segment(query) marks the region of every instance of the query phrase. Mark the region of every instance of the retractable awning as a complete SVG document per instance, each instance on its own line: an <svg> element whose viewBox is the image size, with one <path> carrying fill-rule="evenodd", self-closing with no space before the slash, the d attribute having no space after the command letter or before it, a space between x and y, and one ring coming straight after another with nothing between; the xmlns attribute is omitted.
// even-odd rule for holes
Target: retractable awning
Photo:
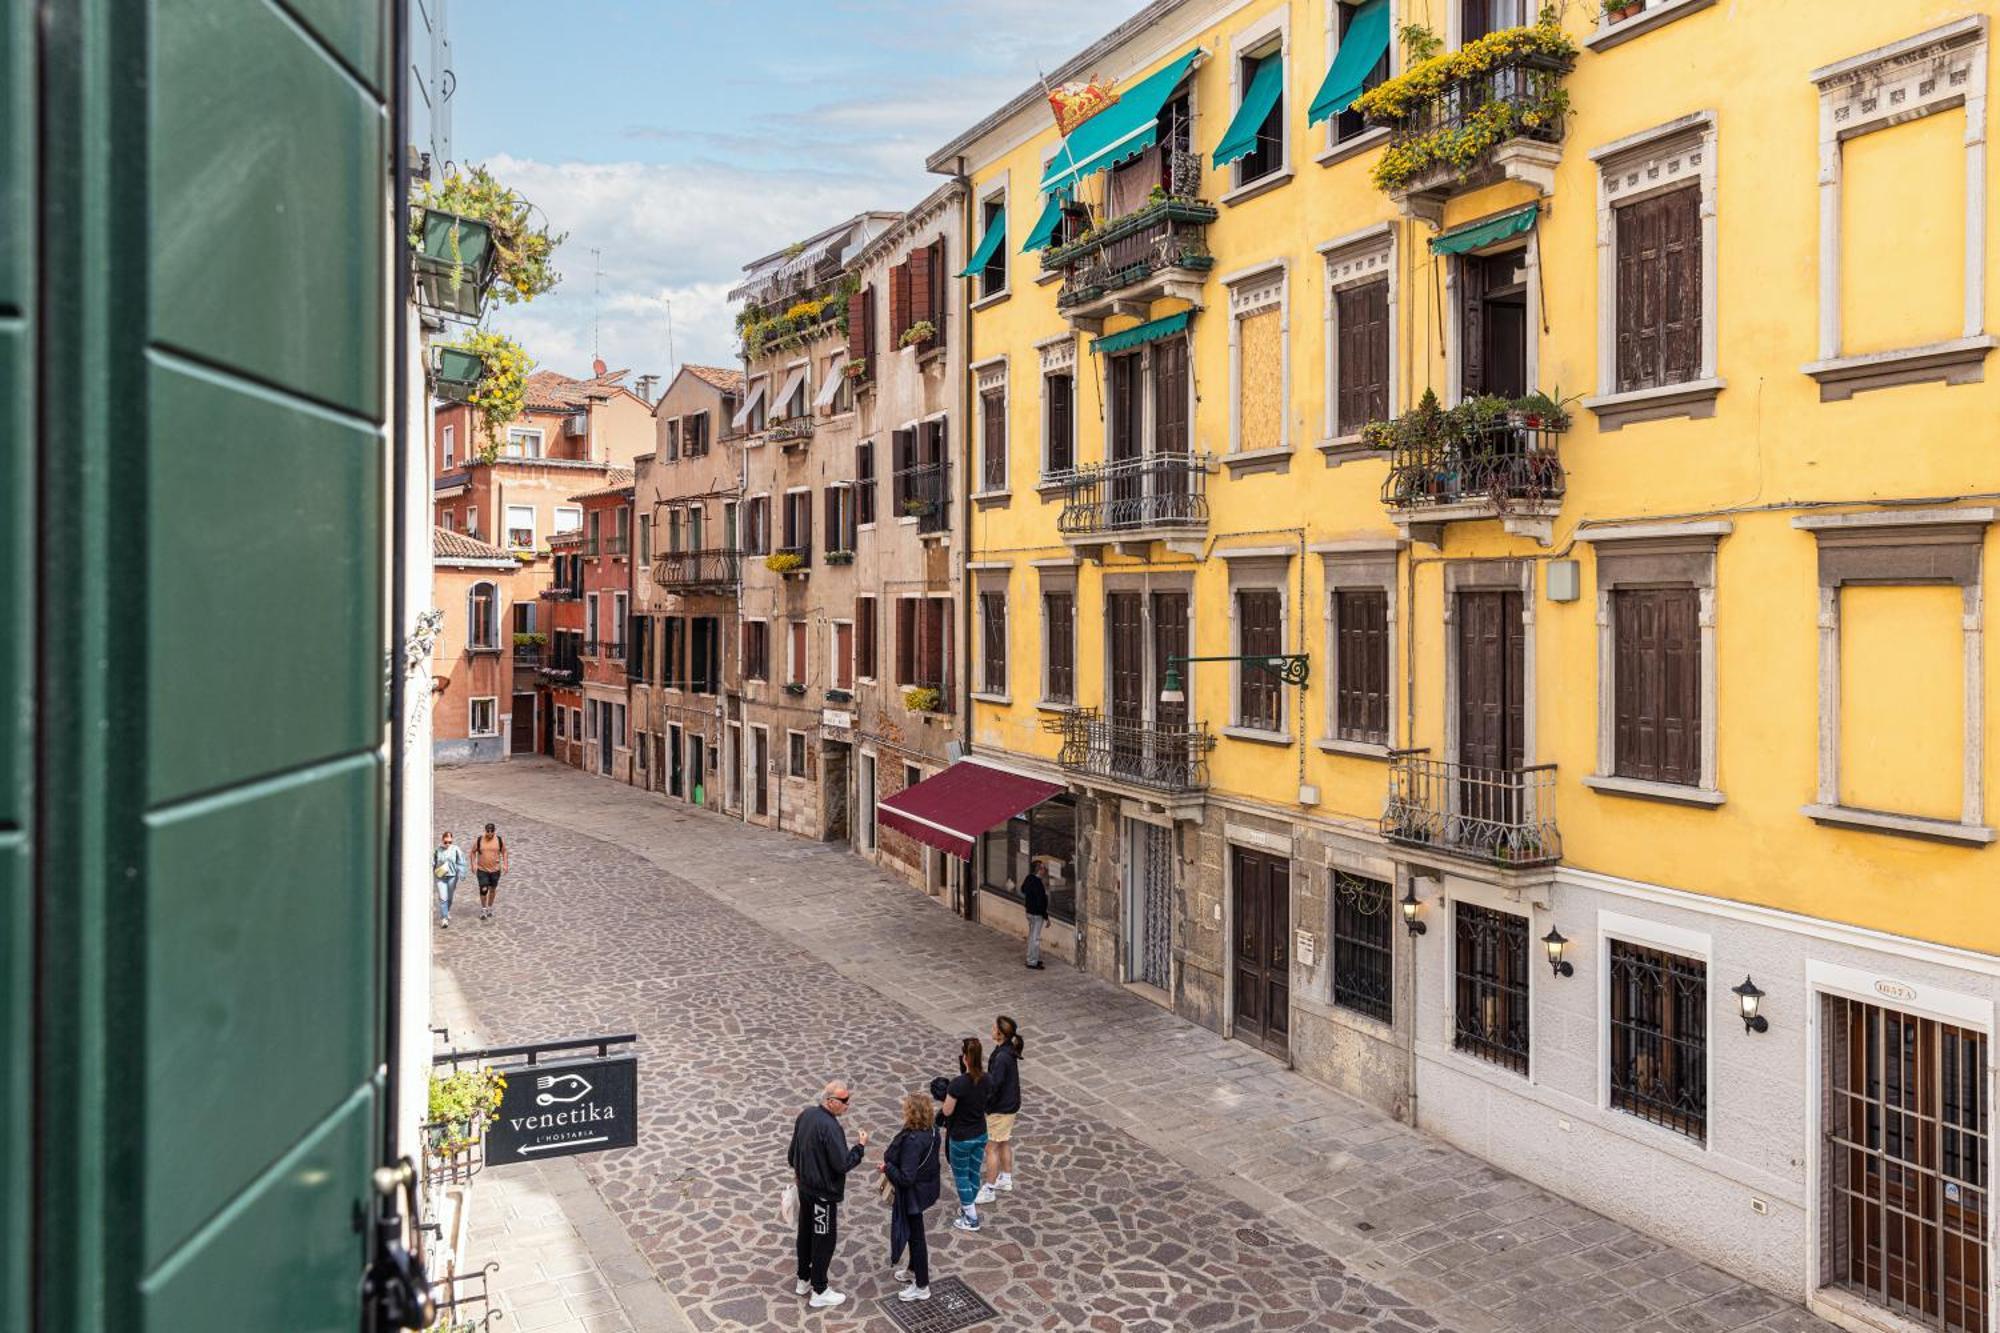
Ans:
<svg viewBox="0 0 2000 1333"><path fill-rule="evenodd" d="M767 382L760 379L752 389L735 415L732 419L732 428L743 429L751 419L753 414L765 396Z"/></svg>
<svg viewBox="0 0 2000 1333"><path fill-rule="evenodd" d="M1327 75L1309 110L1309 125L1319 123L1347 110L1364 89L1366 80L1388 52L1390 36L1389 0L1367 0L1354 14L1341 38L1338 50Z"/></svg>
<svg viewBox="0 0 2000 1333"><path fill-rule="evenodd" d="M773 400L772 411L783 411L790 402L804 380L808 370L808 364L801 364L792 368L778 393Z"/></svg>
<svg viewBox="0 0 2000 1333"><path fill-rule="evenodd" d="M1157 139L1157 119L1178 85L1204 52L1198 47L1122 92L1117 102L1075 128L1051 160L1039 187L1045 194L1073 184L1086 175L1109 168L1152 147Z"/></svg>
<svg viewBox="0 0 2000 1333"><path fill-rule="evenodd" d="M1497 216L1447 231L1430 240L1429 247L1434 255L1454 255L1470 253L1523 233L1534 226L1540 205L1531 203L1522 207Z"/></svg>
<svg viewBox="0 0 2000 1333"><path fill-rule="evenodd" d="M1024 254L1047 248L1053 241L1056 232L1062 221L1063 211L1070 193L1065 190L1047 195L1043 208L1021 249Z"/></svg>
<svg viewBox="0 0 2000 1333"><path fill-rule="evenodd" d="M1213 165L1219 169L1237 161L1256 148L1259 134L1277 102L1283 86L1283 55L1271 55L1260 61L1238 108L1213 156Z"/></svg>
<svg viewBox="0 0 2000 1333"><path fill-rule="evenodd" d="M924 844L967 860L971 859L979 835L1064 791L1064 786L963 759L934 776L877 803L879 822Z"/></svg>
<svg viewBox="0 0 2000 1333"><path fill-rule="evenodd" d="M832 404L839 391L845 376L845 369L848 359L845 351L839 351L829 358L825 379L814 398L814 407L825 408Z"/></svg>
<svg viewBox="0 0 2000 1333"><path fill-rule="evenodd" d="M1185 310L1180 312L1144 323L1095 339L1091 349L1093 354L1122 352L1184 331L1190 322L1193 310Z"/></svg>
<svg viewBox="0 0 2000 1333"><path fill-rule="evenodd" d="M995 256L1003 245L1006 231L1006 212L1003 208L996 213L980 243L958 276L964 278L976 277Z"/></svg>

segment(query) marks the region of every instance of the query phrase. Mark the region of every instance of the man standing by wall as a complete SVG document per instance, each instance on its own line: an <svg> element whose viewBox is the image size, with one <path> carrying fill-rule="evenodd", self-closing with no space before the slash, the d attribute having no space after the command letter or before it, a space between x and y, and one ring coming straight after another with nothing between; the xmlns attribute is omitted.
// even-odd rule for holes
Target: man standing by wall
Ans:
<svg viewBox="0 0 2000 1333"><path fill-rule="evenodd" d="M1026 962L1027 968L1040 970L1044 967L1040 955L1040 938L1048 920L1049 902L1045 885L1032 861L1029 869L1020 886L1027 920L1028 936Z"/></svg>
<svg viewBox="0 0 2000 1333"><path fill-rule="evenodd" d="M844 1196L845 1175L862 1161L869 1136L865 1130L859 1133L856 1145L850 1147L838 1119L848 1112L852 1091L845 1080L834 1080L825 1085L818 1103L803 1110L796 1120L788 1156L800 1197L797 1240L797 1295L811 1293L810 1308L828 1308L844 1303L846 1296L828 1287L828 1272L837 1242L839 1205Z"/></svg>

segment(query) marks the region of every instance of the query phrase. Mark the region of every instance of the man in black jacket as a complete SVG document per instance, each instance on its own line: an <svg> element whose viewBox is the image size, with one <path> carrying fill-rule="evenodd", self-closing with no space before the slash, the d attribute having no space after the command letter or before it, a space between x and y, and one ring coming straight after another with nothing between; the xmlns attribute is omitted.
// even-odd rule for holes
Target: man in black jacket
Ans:
<svg viewBox="0 0 2000 1333"><path fill-rule="evenodd" d="M797 1295L811 1294L811 1308L830 1308L845 1302L845 1295L828 1288L828 1271L837 1242L839 1205L844 1196L845 1176L862 1161L869 1135L861 1130L856 1146L850 1147L838 1119L848 1112L852 1092L844 1079L827 1083L817 1104L802 1111L796 1121L787 1158L800 1194L797 1242Z"/></svg>
<svg viewBox="0 0 2000 1333"><path fill-rule="evenodd" d="M1040 938L1048 919L1049 899L1043 882L1032 863L1020 886L1027 921L1028 937L1026 959L1026 967L1033 969L1043 969L1040 953Z"/></svg>

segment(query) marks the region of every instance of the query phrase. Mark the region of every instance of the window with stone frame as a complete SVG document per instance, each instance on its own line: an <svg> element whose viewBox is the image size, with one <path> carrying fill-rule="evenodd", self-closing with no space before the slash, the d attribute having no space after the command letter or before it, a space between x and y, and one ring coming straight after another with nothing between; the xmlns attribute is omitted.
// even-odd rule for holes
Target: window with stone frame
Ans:
<svg viewBox="0 0 2000 1333"><path fill-rule="evenodd" d="M788 775L795 778L804 778L808 776L807 756L808 752L807 739L804 733L791 730L788 734Z"/></svg>
<svg viewBox="0 0 2000 1333"><path fill-rule="evenodd" d="M1073 470L1075 466L1075 378L1073 368L1045 374L1043 378L1045 425L1044 475L1055 475Z"/></svg>
<svg viewBox="0 0 2000 1333"><path fill-rule="evenodd" d="M1611 590L1614 649L1615 776L1687 786L1699 785L1702 767L1701 652L1698 590L1692 587L1621 587Z"/></svg>
<svg viewBox="0 0 2000 1333"><path fill-rule="evenodd" d="M1371 422L1385 420L1389 417L1389 381L1390 339L1388 281L1386 277L1337 289L1333 294L1336 340L1336 434L1342 437L1356 435Z"/></svg>
<svg viewBox="0 0 2000 1333"><path fill-rule="evenodd" d="M1690 382L1702 376L1702 230L1700 185L1693 183L1636 200L1616 208L1616 390L1621 393Z"/></svg>
<svg viewBox="0 0 2000 1333"><path fill-rule="evenodd" d="M1337 869L1331 871L1333 906L1333 956L1332 1003L1385 1023L1393 1022L1394 1002L1393 975L1393 927L1399 922L1389 883Z"/></svg>
<svg viewBox="0 0 2000 1333"><path fill-rule="evenodd" d="M1276 655L1283 654L1283 594L1272 588L1246 588L1235 591L1237 618L1238 654L1245 656ZM1274 733L1284 731L1283 684L1275 672L1239 662L1236 726Z"/></svg>
<svg viewBox="0 0 2000 1333"><path fill-rule="evenodd" d="M1006 390L1004 384L983 390L980 395L981 457L981 489L988 492L1004 491L1008 488Z"/></svg>
<svg viewBox="0 0 2000 1333"><path fill-rule="evenodd" d="M1336 668L1334 686L1335 734L1338 739L1374 744L1387 744L1389 733L1389 675L1392 656L1388 625L1388 596L1381 588L1340 588L1332 592Z"/></svg>
<svg viewBox="0 0 2000 1333"><path fill-rule="evenodd" d="M803 686L807 679L808 627L804 621L793 621L788 624L787 684Z"/></svg>
<svg viewBox="0 0 2000 1333"><path fill-rule="evenodd" d="M1610 1103L1613 1107L1701 1142L1706 1138L1707 1082L1707 967L1704 961L1614 939L1609 944L1610 1030Z"/></svg>

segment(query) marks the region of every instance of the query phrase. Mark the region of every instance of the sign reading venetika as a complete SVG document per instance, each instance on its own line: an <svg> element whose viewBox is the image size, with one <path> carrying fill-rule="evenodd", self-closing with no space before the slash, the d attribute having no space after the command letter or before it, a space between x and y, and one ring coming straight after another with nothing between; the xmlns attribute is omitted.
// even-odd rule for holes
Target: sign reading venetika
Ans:
<svg viewBox="0 0 2000 1333"><path fill-rule="evenodd" d="M508 1080L501 1106L486 1132L486 1161L489 1166L634 1146L636 1142L636 1057L624 1057L534 1065L507 1069Z"/></svg>

